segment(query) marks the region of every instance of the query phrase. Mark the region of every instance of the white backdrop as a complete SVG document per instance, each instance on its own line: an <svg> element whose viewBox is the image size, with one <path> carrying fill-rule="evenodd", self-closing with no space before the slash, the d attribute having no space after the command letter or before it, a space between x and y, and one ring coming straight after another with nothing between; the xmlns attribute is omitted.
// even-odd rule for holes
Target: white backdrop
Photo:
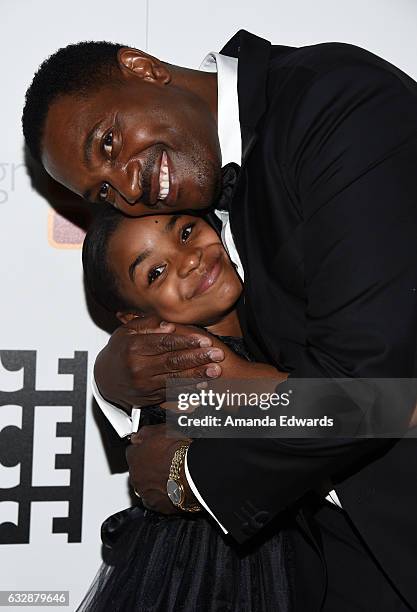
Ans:
<svg viewBox="0 0 417 612"><path fill-rule="evenodd" d="M34 189L25 167L20 121L24 92L40 62L57 48L79 40L104 39L139 47L170 62L196 68L207 51L218 50L241 27L281 44L302 45L325 41L346 41L363 46L393 62L417 78L417 4L411 0L315 0L257 0L256 4L248 0L126 0L121 4L106 0L73 0L69 2L50 0L0 0L1 18L0 66L1 84L0 193L0 268L2 285L0 351L9 351L0 362L0 393L4 391L0 407L0 589L70 590L70 611L75 609L100 563L99 527L105 516L129 504L126 474L112 474L93 415L90 390L85 403L83 384L85 354L77 354L76 376L58 372L58 359L67 358L72 365L75 351L88 352L89 373L96 354L108 336L91 321L85 301L80 262L80 232L53 215L46 195L69 202L66 195L47 186L41 193ZM74 511L72 526L52 519L67 516ZM19 391L30 387L30 374L36 378L30 397ZM84 413L86 417L85 457L84 452ZM76 518L82 503L82 522ZM21 351L36 351L36 376L34 354ZM67 395L53 392L67 390Z"/></svg>

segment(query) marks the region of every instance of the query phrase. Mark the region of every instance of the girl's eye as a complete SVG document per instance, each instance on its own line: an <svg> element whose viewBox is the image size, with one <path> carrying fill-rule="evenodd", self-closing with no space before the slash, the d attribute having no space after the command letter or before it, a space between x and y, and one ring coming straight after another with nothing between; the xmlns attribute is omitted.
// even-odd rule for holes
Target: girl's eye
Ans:
<svg viewBox="0 0 417 612"><path fill-rule="evenodd" d="M106 201L109 194L110 185L106 182L105 182L101 184L98 196L99 196L100 201Z"/></svg>
<svg viewBox="0 0 417 612"><path fill-rule="evenodd" d="M153 283L163 272L165 269L165 264L160 266L152 269L148 274L148 283L149 285Z"/></svg>
<svg viewBox="0 0 417 612"><path fill-rule="evenodd" d="M184 227L181 232L181 240L182 242L186 242L191 234L193 229L194 223L193 223Z"/></svg>
<svg viewBox="0 0 417 612"><path fill-rule="evenodd" d="M106 135L103 140L103 148L105 152L110 158L112 157L113 145L113 132L111 131L106 134Z"/></svg>

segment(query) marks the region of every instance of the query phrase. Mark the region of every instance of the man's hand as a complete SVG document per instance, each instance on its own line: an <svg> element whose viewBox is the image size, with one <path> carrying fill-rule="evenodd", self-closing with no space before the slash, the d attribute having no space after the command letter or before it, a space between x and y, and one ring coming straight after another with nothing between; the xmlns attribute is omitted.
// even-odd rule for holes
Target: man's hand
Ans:
<svg viewBox="0 0 417 612"><path fill-rule="evenodd" d="M203 388L221 393L225 391L225 383L229 384L229 381L236 380L243 383L249 383L256 380L256 387L252 387L258 394L265 393L275 393L277 385L284 381L288 378L288 373L283 372L268 364L259 362L251 362L244 358L238 355L225 344L217 336L212 336L213 347L223 350L224 358L220 365L221 367L221 375L211 379L210 383L206 381L195 384L196 388L182 388L181 391L185 391L194 392ZM184 409L179 409L176 401L171 400L161 404L161 407L174 413L180 414L184 414ZM223 405L223 409L228 412L237 413L237 407ZM190 405L186 412L189 414L194 412L197 408Z"/></svg>
<svg viewBox="0 0 417 612"><path fill-rule="evenodd" d="M168 437L169 426L165 424L142 427L131 439L132 444L127 447L126 456L129 467L131 484L139 495L147 508L166 514L180 513L181 511L172 504L167 494L166 486L173 457L176 450L185 442L189 441L189 438ZM186 496L188 504L196 501L186 486Z"/></svg>
<svg viewBox="0 0 417 612"><path fill-rule="evenodd" d="M213 346L222 350L224 354L224 359L221 363L221 379L228 379L251 380L256 379L271 380L277 383L287 379L288 374L278 370L273 366L265 363L255 362L251 362L238 355L232 350L217 338L213 336L212 341Z"/></svg>
<svg viewBox="0 0 417 612"><path fill-rule="evenodd" d="M169 323L161 326L161 321L156 317L134 319L116 330L112 335L107 345L99 354L96 360L94 372L95 379L102 395L109 401L117 404L129 411L133 405L144 406L162 403L165 399L166 380L172 378L190 378L206 380L221 375L221 367L215 362L221 362L225 356L222 351L213 347L212 336L195 327Z"/></svg>

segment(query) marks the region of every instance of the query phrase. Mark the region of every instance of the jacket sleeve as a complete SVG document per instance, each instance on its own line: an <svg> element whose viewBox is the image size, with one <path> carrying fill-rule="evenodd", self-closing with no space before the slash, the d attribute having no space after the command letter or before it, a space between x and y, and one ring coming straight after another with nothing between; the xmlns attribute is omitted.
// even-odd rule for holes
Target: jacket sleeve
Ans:
<svg viewBox="0 0 417 612"><path fill-rule="evenodd" d="M413 378L416 374L417 302L417 85L408 77L381 62L355 61L322 74L317 73L306 90L300 93L288 122L285 160L280 158L302 211L306 296L306 342L292 378L356 377L361 378ZM238 542L246 540L279 512L325 480L355 468L390 446L385 439L322 439L258 439L196 440L189 449L188 467L195 485L217 518ZM398 427L406 429L413 403L397 401L391 408ZM379 404L376 400L369 409L378 417Z"/></svg>

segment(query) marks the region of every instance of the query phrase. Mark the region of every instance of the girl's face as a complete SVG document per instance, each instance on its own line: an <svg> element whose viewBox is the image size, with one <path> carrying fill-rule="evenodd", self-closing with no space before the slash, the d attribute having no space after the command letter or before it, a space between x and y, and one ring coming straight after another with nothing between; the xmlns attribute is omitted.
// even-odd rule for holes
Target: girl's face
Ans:
<svg viewBox="0 0 417 612"><path fill-rule="evenodd" d="M214 323L235 306L242 290L241 282L215 230L201 218L178 214L124 219L110 238L108 248L108 263L116 277L121 295L131 304L144 313L157 315L163 319L178 323L208 325Z"/></svg>

